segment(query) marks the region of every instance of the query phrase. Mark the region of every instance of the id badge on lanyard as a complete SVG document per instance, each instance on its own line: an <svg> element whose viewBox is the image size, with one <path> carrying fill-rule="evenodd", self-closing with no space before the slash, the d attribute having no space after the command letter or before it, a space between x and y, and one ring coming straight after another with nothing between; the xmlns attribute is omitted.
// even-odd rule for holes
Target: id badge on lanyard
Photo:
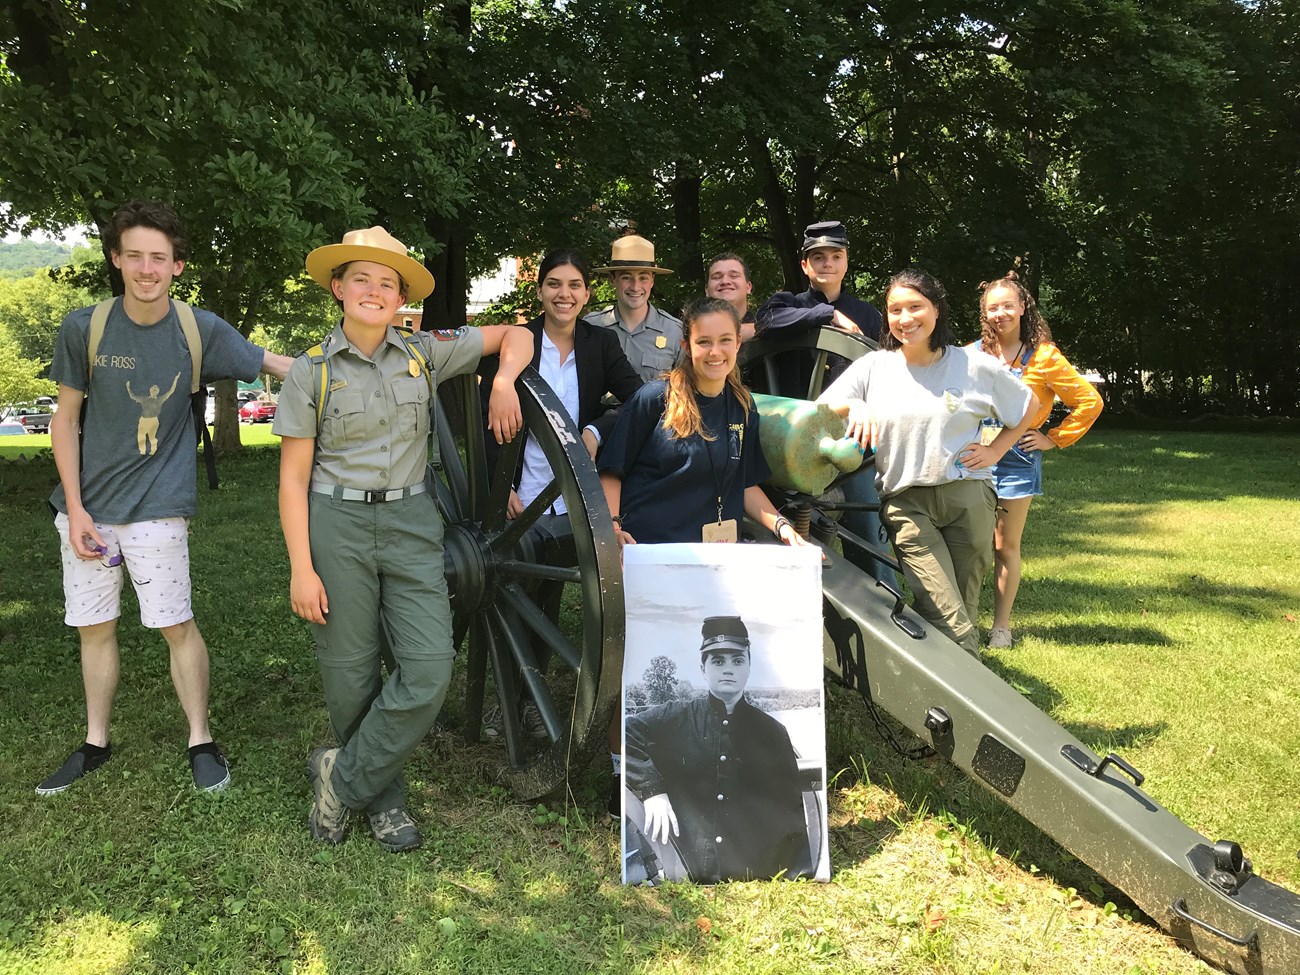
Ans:
<svg viewBox="0 0 1300 975"><path fill-rule="evenodd" d="M734 543L739 539L737 518L723 519L723 492L727 471L732 461L739 463L742 457L744 433L744 422L738 424L727 422L726 427L725 456L722 477L719 477L712 453L706 441L705 450L714 477L717 518L716 523L707 523L702 526L701 538L704 543ZM729 421L730 415L730 401L727 400L725 416Z"/></svg>

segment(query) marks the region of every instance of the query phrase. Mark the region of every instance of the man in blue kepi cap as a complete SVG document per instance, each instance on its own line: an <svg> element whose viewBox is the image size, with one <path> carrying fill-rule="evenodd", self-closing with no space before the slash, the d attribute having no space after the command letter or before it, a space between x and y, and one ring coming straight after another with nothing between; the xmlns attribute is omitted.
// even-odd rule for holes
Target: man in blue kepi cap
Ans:
<svg viewBox="0 0 1300 975"><path fill-rule="evenodd" d="M803 784L789 736L783 724L745 700L744 691L749 678L751 646L746 626L739 616L714 616L703 621L699 663L710 690L704 697L658 705L626 719L625 782L645 807L644 834L654 842L675 845L693 883L710 883L731 879L770 878L784 871L786 877L811 876L813 872L803 804Z"/></svg>
<svg viewBox="0 0 1300 975"><path fill-rule="evenodd" d="M812 223L805 228L801 264L810 286L803 293L777 292L761 306L756 316L759 335L773 329L834 327L878 341L881 333L882 316L872 304L842 290L848 264L848 240L844 225L838 221ZM778 389L768 391L795 398L808 398L816 353L794 349L775 356ZM847 511L842 518L843 526L882 552L890 547L876 510ZM852 544L845 544L846 558L876 579L897 586L894 570ZM841 490L849 503L879 506L879 500L870 471L846 481ZM847 366L847 360L832 354L828 359L821 389L830 384Z"/></svg>
<svg viewBox="0 0 1300 975"><path fill-rule="evenodd" d="M801 267L809 282L809 288L798 295L784 291L775 293L758 311L757 320L760 333L773 328L831 326L862 335L875 341L879 339L882 323L880 312L867 302L842 290L848 265L848 240L844 225L837 220L809 224L804 231ZM806 388L790 395L806 396Z"/></svg>

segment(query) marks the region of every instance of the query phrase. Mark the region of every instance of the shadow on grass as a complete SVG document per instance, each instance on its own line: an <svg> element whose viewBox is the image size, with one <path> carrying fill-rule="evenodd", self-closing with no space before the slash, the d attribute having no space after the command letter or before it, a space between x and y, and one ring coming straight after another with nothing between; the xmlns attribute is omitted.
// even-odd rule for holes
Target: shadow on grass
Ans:
<svg viewBox="0 0 1300 975"><path fill-rule="evenodd" d="M850 810L846 817L841 795L832 805L832 817L844 822L831 829L834 869L866 863L881 852L909 821L946 814L967 825L986 849L1001 852L1013 865L1032 874L1041 874L1062 887L1073 887L1100 908L1109 900L1123 909L1141 913L1129 897L1029 820L1010 807L958 767L938 755L918 760L904 758L876 733L856 692L840 690L835 696L834 717L827 725L839 729L827 738L831 765L846 768L840 779L845 786L860 777L893 792L902 807L884 813ZM1163 730L1155 725L1115 729L1078 725L1064 728L1101 754L1126 741L1136 741ZM919 743L906 729L887 718L904 746Z"/></svg>
<svg viewBox="0 0 1300 975"><path fill-rule="evenodd" d="M1095 644L1119 644L1133 642L1142 646L1169 646L1177 643L1158 626L1158 618L1141 615L1194 599L1199 612L1218 615L1227 623L1243 619L1267 619L1276 617L1279 607L1293 604L1295 592L1282 587L1250 585L1225 585L1195 573L1179 573L1154 581L1145 581L1134 574L1109 584L1058 577L1035 579L1023 586L1016 606L1024 610L1038 609L1066 619L1097 618L1100 606L1121 619L1126 612L1142 622L1081 625L1068 622L1043 626L1022 626L1013 620L1013 627L1022 634L1033 634L1082 648ZM985 608L991 608L991 593L985 593Z"/></svg>
<svg viewBox="0 0 1300 975"><path fill-rule="evenodd" d="M1087 647L1092 645L1119 644L1153 647L1175 645L1175 641L1155 627L1140 625L1135 626L1115 625L1104 626L1061 623L1062 624L1030 625L1016 628L1019 636L1031 636L1041 639L1077 647ZM999 669L990 661L985 661L994 669Z"/></svg>

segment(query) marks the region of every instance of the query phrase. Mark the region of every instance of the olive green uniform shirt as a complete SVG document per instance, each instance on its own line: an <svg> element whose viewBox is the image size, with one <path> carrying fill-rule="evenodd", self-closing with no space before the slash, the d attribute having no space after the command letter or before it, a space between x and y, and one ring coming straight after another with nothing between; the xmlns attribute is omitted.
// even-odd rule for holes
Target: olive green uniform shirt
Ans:
<svg viewBox="0 0 1300 975"><path fill-rule="evenodd" d="M311 482L313 488L336 486L374 491L405 488L422 482L428 460L431 410L429 382L421 368L411 369L413 360L397 331L391 326L371 358L352 347L339 324L328 339L325 350L331 369L330 393L317 435L317 382L309 357L301 355L291 366L280 395L273 432L281 437L315 438L317 442ZM482 334L478 329L467 327L454 330L414 333L432 371L434 382L474 371L482 355Z"/></svg>

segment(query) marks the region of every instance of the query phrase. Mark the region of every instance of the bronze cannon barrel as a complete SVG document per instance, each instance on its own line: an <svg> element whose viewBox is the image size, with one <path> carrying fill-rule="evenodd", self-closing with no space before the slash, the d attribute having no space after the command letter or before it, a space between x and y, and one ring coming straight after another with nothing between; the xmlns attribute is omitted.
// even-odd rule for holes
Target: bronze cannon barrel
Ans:
<svg viewBox="0 0 1300 975"><path fill-rule="evenodd" d="M752 395L762 421L760 427L760 442L772 474L766 483L771 486L815 496L823 493L838 476L858 470L864 464L865 454L857 442L845 436L846 419L825 404L758 393Z"/></svg>

